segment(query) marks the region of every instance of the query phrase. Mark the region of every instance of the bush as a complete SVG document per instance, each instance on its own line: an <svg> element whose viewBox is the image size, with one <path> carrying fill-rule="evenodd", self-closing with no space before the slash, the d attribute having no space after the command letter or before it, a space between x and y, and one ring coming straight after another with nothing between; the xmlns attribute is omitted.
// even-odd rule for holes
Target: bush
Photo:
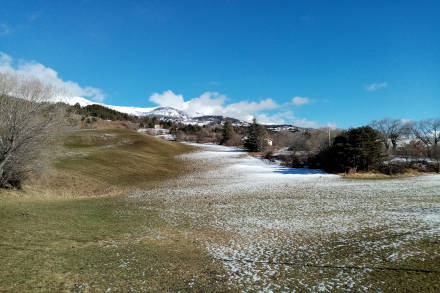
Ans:
<svg viewBox="0 0 440 293"><path fill-rule="evenodd" d="M293 154L291 158L290 166L294 168L303 168L306 162L305 162L304 158L302 158L299 156L295 154Z"/></svg>
<svg viewBox="0 0 440 293"><path fill-rule="evenodd" d="M323 169L330 172L347 172L348 170L359 171L367 171L377 169L383 161L384 155L380 133L368 126L351 129L344 133L335 137L333 144L317 153L316 155L311 157L308 163L311 166L315 168Z"/></svg>
<svg viewBox="0 0 440 293"><path fill-rule="evenodd" d="M242 138L239 134L235 133L233 133L230 138L226 141L225 140L224 145L229 146L241 146L242 144Z"/></svg>
<svg viewBox="0 0 440 293"><path fill-rule="evenodd" d="M389 164L382 164L378 167L378 171L385 174L389 175L402 174L408 171L405 165L399 164L387 163Z"/></svg>

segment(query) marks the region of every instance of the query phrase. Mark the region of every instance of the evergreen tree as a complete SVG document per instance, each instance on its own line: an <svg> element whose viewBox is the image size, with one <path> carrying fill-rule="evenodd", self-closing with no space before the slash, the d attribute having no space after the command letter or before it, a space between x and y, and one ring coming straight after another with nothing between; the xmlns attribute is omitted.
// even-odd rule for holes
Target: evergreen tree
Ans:
<svg viewBox="0 0 440 293"><path fill-rule="evenodd" d="M84 116L84 117L88 116L97 117L105 120L109 120L116 121L114 120L129 121L133 120L136 118L133 116L131 116L125 113L122 113L104 106L95 104L89 105L82 107L78 104L75 105L71 107L73 108L75 112Z"/></svg>
<svg viewBox="0 0 440 293"><path fill-rule="evenodd" d="M78 103L76 103L76 104L72 106L74 112L78 114L82 113L81 112L81 105Z"/></svg>
<svg viewBox="0 0 440 293"><path fill-rule="evenodd" d="M355 170L369 170L377 166L382 160L384 156L383 152L382 139L380 132L377 131L368 126L358 127L360 128L350 129L347 133L348 142L347 146L348 152L351 156L349 159L352 166Z"/></svg>
<svg viewBox="0 0 440 293"><path fill-rule="evenodd" d="M335 137L333 144L329 147L321 151L315 156L309 162L312 167L324 169L331 172L343 172L352 169L356 171L362 170L366 171L377 168L384 158L384 151L381 134L377 131L368 126L351 129L344 133Z"/></svg>
<svg viewBox="0 0 440 293"><path fill-rule="evenodd" d="M248 131L248 135L245 141L244 146L248 151L253 152L260 152L264 151L267 146L267 133L264 127L262 126L257 123L255 117L252 124L249 127Z"/></svg>
<svg viewBox="0 0 440 293"><path fill-rule="evenodd" d="M222 131L222 137L221 144L225 144L226 143L233 137L234 131L232 124L230 121L226 121L224 124Z"/></svg>

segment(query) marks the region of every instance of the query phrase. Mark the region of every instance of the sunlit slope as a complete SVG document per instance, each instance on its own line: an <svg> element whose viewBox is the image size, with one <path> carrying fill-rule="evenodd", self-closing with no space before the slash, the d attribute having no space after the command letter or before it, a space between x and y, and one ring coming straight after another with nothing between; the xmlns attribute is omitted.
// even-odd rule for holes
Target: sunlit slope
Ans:
<svg viewBox="0 0 440 293"><path fill-rule="evenodd" d="M191 150L191 147L178 143L167 141L129 130L117 129L101 129L99 130L83 130L73 131L63 138L63 148L59 151L50 174L37 184L48 190L62 193L78 195L103 194L150 186L179 174L183 169L182 163L176 156Z"/></svg>

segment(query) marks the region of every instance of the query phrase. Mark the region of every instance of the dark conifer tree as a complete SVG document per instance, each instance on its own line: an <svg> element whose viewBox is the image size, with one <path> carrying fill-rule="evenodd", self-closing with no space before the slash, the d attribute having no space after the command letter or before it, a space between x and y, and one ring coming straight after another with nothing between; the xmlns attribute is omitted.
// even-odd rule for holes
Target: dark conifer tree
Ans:
<svg viewBox="0 0 440 293"><path fill-rule="evenodd" d="M232 124L230 121L226 121L224 124L222 131L222 137L221 144L225 144L226 143L233 137L234 131Z"/></svg>
<svg viewBox="0 0 440 293"><path fill-rule="evenodd" d="M253 123L249 126L248 131L248 135L245 141L244 146L248 151L253 152L260 152L264 151L267 146L267 133L264 127L262 126L257 123L255 118L254 117Z"/></svg>
<svg viewBox="0 0 440 293"><path fill-rule="evenodd" d="M333 144L329 147L321 151L314 157L309 160L310 165L311 167L324 169L331 172L343 172L351 169L355 171L366 171L378 168L384 158L384 147L383 147L381 134L377 131L368 126L350 129L344 133L335 137Z"/></svg>

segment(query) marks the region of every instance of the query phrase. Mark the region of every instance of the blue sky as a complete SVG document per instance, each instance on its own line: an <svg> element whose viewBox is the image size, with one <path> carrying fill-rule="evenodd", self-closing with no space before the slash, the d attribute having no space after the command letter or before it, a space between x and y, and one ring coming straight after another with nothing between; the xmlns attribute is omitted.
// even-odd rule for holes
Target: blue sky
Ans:
<svg viewBox="0 0 440 293"><path fill-rule="evenodd" d="M440 117L440 1L188 1L0 1L0 51L3 55L3 66L37 72L35 65L52 72L62 81L72 81L91 98L104 98L103 103L147 107L158 105L180 105L190 112L196 112L195 107L200 107L202 113L209 113L215 110L240 117L255 115L262 120L310 125L335 124L339 127L359 126L384 117L418 119Z"/></svg>

